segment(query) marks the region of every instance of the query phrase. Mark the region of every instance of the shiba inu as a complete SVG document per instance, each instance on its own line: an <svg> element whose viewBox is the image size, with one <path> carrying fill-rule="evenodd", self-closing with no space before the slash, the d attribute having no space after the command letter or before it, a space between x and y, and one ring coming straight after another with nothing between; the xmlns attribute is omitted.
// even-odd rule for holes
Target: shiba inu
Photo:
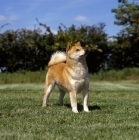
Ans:
<svg viewBox="0 0 139 140"><path fill-rule="evenodd" d="M48 99L51 92L55 85L57 85L60 93L59 98L60 105L63 105L63 99L66 92L68 92L69 93L72 110L74 113L78 113L76 97L78 92L81 92L82 90L83 98L83 108L85 112L89 112L88 106L87 103L88 99L89 83L88 68L86 62L87 51L84 50L81 46L80 42L79 42L74 45L72 47L72 45L68 43L66 50L66 53L62 52L57 52L53 54L48 64L49 69L46 75L45 87L44 92L43 102L42 105L43 107L47 105Z"/></svg>

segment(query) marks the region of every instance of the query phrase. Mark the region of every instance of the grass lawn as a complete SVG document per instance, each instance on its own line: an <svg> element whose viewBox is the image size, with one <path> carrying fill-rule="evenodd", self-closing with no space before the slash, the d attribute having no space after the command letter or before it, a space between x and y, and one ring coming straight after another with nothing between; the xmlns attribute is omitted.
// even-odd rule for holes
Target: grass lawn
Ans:
<svg viewBox="0 0 139 140"><path fill-rule="evenodd" d="M58 90L55 88L49 99L49 106L43 109L41 106L43 95L43 84L17 84L1 85L0 88L0 139L3 140L104 140L139 140L139 85L136 83L125 81L120 82L91 82L90 86L89 107L91 112L87 113L83 112L82 107L82 95L80 94L77 95L79 113L77 114L72 113L70 106L69 96L68 93L65 97L65 105L61 107L58 104Z"/></svg>

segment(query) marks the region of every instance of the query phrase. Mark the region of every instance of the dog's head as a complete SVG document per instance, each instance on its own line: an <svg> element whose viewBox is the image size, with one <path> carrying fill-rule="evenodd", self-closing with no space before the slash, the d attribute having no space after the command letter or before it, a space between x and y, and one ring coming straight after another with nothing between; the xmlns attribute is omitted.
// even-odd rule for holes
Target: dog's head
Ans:
<svg viewBox="0 0 139 140"><path fill-rule="evenodd" d="M72 46L69 42L66 49L66 54L72 59L77 60L81 58L83 58L87 56L88 52L84 50L81 46L80 42L77 42L76 44Z"/></svg>

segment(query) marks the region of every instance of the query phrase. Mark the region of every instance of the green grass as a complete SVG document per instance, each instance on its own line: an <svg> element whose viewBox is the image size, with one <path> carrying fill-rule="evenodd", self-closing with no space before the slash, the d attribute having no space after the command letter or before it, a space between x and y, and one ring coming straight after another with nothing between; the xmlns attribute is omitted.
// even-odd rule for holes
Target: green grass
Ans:
<svg viewBox="0 0 139 140"><path fill-rule="evenodd" d="M111 81L124 80L136 80L139 84L139 68L125 68L122 70L115 70L105 71L101 71L98 73L91 75L90 76L92 80L97 81L95 80L102 81L106 81L104 80L108 81L107 80Z"/></svg>
<svg viewBox="0 0 139 140"><path fill-rule="evenodd" d="M34 72L30 71L20 71L12 73L0 73L0 84L4 84L19 83L44 83L45 79L46 72L47 70L45 71L38 71Z"/></svg>
<svg viewBox="0 0 139 140"><path fill-rule="evenodd" d="M67 94L64 101L65 105L61 107L58 104L58 90L55 88L49 99L49 106L45 108L42 108L41 105L43 94L43 88L44 84L9 84L0 86L0 139L3 140L67 140L129 140L138 140L139 136L139 100L139 88L138 84L123 81L121 82L91 82L90 86L89 107L91 111L90 113L83 112L82 107L82 98L81 93L77 95L78 99L78 103L79 113L77 114L72 113L69 100L69 95Z"/></svg>
<svg viewBox="0 0 139 140"><path fill-rule="evenodd" d="M45 71L30 72L32 71L20 71L13 73L0 73L0 84L4 84L19 83L44 83L45 79L46 71L47 73L47 67ZM105 71L101 71L98 73L94 74L90 74L90 79L93 81L108 81L129 80L135 80L138 84L139 82L139 68L125 68L125 69L117 71L115 70Z"/></svg>

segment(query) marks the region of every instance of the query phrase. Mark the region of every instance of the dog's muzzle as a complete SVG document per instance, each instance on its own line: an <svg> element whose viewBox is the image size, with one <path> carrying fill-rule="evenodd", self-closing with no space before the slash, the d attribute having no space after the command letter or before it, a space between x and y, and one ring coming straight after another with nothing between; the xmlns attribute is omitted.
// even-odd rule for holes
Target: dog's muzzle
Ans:
<svg viewBox="0 0 139 140"><path fill-rule="evenodd" d="M85 53L79 57L86 57L88 55L89 51L87 50L85 50Z"/></svg>

